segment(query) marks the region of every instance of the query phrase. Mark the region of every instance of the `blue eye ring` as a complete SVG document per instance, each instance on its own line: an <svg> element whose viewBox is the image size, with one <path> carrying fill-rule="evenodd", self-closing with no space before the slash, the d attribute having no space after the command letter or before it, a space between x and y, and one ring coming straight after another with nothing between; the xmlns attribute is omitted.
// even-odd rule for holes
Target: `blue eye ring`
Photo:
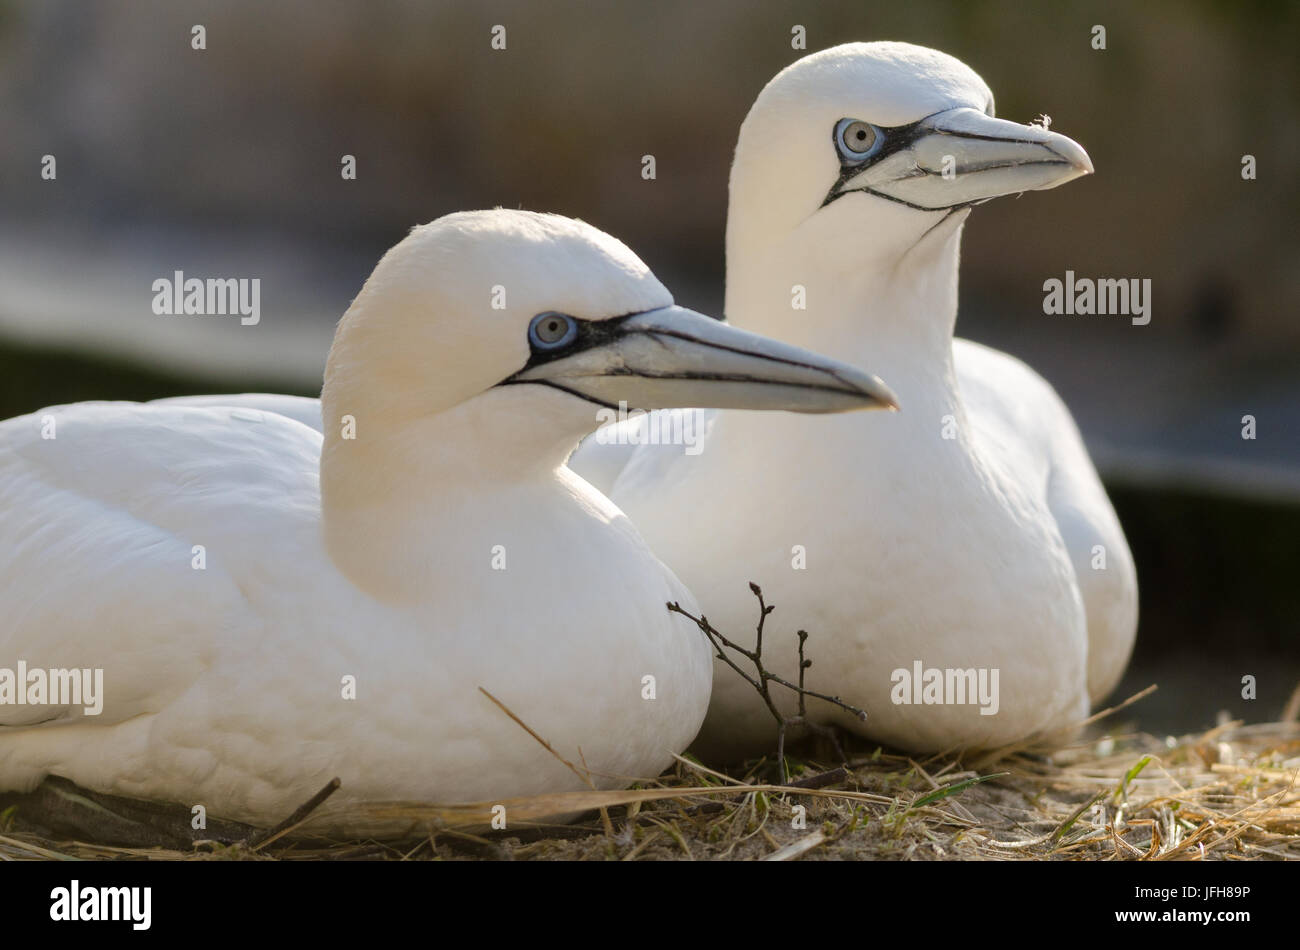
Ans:
<svg viewBox="0 0 1300 950"><path fill-rule="evenodd" d="M842 159L847 162L856 163L866 160L880 150L884 142L884 132L880 128L862 120L846 117L836 123L833 134L834 143Z"/></svg>
<svg viewBox="0 0 1300 950"><path fill-rule="evenodd" d="M534 348L546 351L556 350L572 343L577 336L578 328L577 320L567 315L554 311L547 311L533 316L528 328L528 340Z"/></svg>

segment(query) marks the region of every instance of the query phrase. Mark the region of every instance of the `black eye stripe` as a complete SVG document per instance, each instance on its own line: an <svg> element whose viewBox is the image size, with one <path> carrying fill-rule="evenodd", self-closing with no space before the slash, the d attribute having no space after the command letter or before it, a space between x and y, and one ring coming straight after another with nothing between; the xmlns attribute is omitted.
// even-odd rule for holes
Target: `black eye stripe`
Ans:
<svg viewBox="0 0 1300 950"><path fill-rule="evenodd" d="M845 183L865 169L908 147L925 134L920 128L921 124L932 116L926 116L911 123L892 127L876 126L878 137L883 139L876 151L866 158L858 160L845 157L842 153L837 137L843 119L839 120L832 126L831 139L841 166L839 176L828 192L820 207L824 207L844 193L840 190Z"/></svg>
<svg viewBox="0 0 1300 950"><path fill-rule="evenodd" d="M600 346L611 341L619 335L622 323L635 314L630 314L599 320L585 320L567 315L561 315L576 325L576 332L572 341L564 345L543 350L530 342L530 358L517 372L523 372L533 367L566 357L576 352Z"/></svg>

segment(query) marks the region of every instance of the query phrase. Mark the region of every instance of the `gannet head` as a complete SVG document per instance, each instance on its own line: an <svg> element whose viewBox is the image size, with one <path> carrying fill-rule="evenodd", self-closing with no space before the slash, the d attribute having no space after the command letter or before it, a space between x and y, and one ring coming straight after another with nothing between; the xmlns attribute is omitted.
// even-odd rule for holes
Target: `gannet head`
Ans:
<svg viewBox="0 0 1300 950"><path fill-rule="evenodd" d="M523 414L544 402L550 423L576 439L598 427L597 407L631 408L706 407L774 409L819 413L895 405L891 391L877 377L830 359L735 328L675 305L669 292L623 243L587 224L559 216L502 209L451 214L416 229L384 256L339 325L327 367L323 403L327 440L337 418L346 413L392 432L492 393L494 404Z"/></svg>
<svg viewBox="0 0 1300 950"><path fill-rule="evenodd" d="M729 258L781 241L797 230L827 253L846 242L854 260L897 257L947 216L998 196L1055 187L1094 170L1084 149L1071 139L1041 127L995 119L993 95L982 79L961 61L935 50L898 42L849 43L803 57L775 76L762 91L741 127L732 173L728 238Z"/></svg>

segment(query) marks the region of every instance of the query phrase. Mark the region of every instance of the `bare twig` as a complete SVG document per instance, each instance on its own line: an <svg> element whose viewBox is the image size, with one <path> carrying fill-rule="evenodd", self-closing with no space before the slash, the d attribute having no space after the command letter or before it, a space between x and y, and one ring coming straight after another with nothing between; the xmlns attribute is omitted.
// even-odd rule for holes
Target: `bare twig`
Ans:
<svg viewBox="0 0 1300 950"><path fill-rule="evenodd" d="M1097 712L1082 721L1079 725L1084 726L1090 725L1143 699L1155 692L1158 688L1157 684L1152 684L1119 703Z"/></svg>
<svg viewBox="0 0 1300 950"><path fill-rule="evenodd" d="M553 756L577 776L590 788L594 790L595 786L591 779L589 772L585 773L557 752L552 745L538 734L500 700L480 685L479 690L511 719L528 733L535 740Z"/></svg>
<svg viewBox="0 0 1300 950"><path fill-rule="evenodd" d="M270 829L251 835L244 844L252 850L256 850L275 841L304 822L308 816L336 791L341 785L341 780L336 776L311 798L297 809L286 819Z"/></svg>
<svg viewBox="0 0 1300 950"><path fill-rule="evenodd" d="M798 630L798 684L792 683L767 669L762 662L763 639L766 620L775 607L766 604L760 587L751 581L749 588L759 601L760 613L756 629L755 649L750 650L732 641L711 625L704 615L697 617L682 608L678 602L667 603L668 610L682 615L693 621L709 640L717 656L754 688L777 723L777 761L781 782L788 781L784 749L786 732L790 727L801 726L830 739L841 762L845 761L844 753L833 728L808 719L805 700L810 696L835 705L851 713L861 721L866 721L867 712L832 696L805 687L805 672L813 663L805 657L805 644L809 635L805 630ZM798 698L798 713L788 717L779 710L771 694L772 682L795 692ZM739 654L754 665L757 675L751 675L726 653L727 649Z"/></svg>
<svg viewBox="0 0 1300 950"><path fill-rule="evenodd" d="M479 690L549 752L553 756L580 778L593 791L597 788L591 777L592 773L586 762L582 749L578 748L579 757L582 762L581 769L559 754L550 743L543 738L502 702L487 690L480 686ZM606 808L602 806L598 809L607 837L614 837L614 830Z"/></svg>

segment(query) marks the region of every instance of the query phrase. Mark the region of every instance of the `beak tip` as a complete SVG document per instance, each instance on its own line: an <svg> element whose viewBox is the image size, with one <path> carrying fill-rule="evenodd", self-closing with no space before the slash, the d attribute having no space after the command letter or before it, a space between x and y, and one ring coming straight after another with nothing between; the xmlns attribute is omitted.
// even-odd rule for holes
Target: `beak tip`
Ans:
<svg viewBox="0 0 1300 950"><path fill-rule="evenodd" d="M1090 157L1084 148L1073 140L1061 135L1054 135L1048 148L1070 164L1076 173L1076 177L1094 173L1094 167Z"/></svg>
<svg viewBox="0 0 1300 950"><path fill-rule="evenodd" d="M898 397L889 386L877 377L872 376L869 387L864 387L863 391L870 396L873 404L867 408L874 408L887 410L891 412L897 412L900 408Z"/></svg>

